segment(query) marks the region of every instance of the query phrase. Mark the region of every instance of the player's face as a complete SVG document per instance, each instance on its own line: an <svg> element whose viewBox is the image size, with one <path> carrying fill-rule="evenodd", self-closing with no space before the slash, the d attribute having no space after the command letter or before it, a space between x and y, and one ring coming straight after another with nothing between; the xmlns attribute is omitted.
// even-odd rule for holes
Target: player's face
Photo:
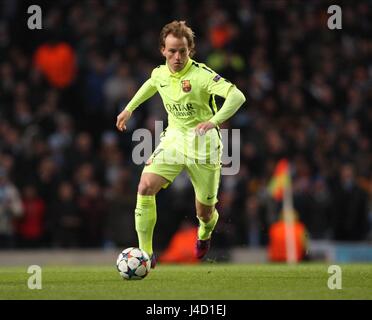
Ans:
<svg viewBox="0 0 372 320"><path fill-rule="evenodd" d="M174 37L171 33L165 39L165 45L161 51L163 55L166 59L167 63L170 68L172 72L177 72L183 69L189 58L190 51L188 47L187 39L185 37L181 38Z"/></svg>

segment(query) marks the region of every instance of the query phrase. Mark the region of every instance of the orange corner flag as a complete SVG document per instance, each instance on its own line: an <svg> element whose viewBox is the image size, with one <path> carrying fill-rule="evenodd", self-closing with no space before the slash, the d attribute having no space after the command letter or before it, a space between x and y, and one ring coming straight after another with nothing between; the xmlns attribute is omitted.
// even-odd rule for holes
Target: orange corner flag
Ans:
<svg viewBox="0 0 372 320"><path fill-rule="evenodd" d="M276 167L272 178L269 183L268 190L271 195L275 200L279 201L283 199L284 192L284 188L288 186L290 182L289 163L287 159L281 159L278 163Z"/></svg>

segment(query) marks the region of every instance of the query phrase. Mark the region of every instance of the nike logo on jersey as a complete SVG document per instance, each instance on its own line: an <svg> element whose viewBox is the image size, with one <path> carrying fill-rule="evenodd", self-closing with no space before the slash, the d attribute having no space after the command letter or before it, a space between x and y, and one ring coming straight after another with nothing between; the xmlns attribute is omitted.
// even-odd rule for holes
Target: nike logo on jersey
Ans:
<svg viewBox="0 0 372 320"><path fill-rule="evenodd" d="M168 85L166 84L160 84L161 89L162 88Z"/></svg>
<svg viewBox="0 0 372 320"><path fill-rule="evenodd" d="M212 200L210 199L214 198L214 195L212 196L207 196L207 200Z"/></svg>

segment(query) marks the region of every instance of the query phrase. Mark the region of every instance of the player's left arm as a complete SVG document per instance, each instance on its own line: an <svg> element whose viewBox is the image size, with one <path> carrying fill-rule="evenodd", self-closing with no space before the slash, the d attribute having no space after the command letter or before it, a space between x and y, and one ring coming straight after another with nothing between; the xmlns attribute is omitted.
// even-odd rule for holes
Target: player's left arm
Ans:
<svg viewBox="0 0 372 320"><path fill-rule="evenodd" d="M196 128L196 132L202 135L209 130L214 128L218 126L234 115L241 106L246 100L244 95L236 86L232 85L228 88L224 103L218 112L208 121L199 124Z"/></svg>

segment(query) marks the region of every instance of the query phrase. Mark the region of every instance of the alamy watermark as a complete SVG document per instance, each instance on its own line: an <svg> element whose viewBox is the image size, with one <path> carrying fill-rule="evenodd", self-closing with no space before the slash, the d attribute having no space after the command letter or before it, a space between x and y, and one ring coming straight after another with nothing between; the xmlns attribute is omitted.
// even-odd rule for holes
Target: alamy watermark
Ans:
<svg viewBox="0 0 372 320"><path fill-rule="evenodd" d="M39 30L42 29L42 10L40 6L36 5L30 5L28 8L27 13L32 15L28 18L27 23L27 25L30 30L39 29Z"/></svg>
<svg viewBox="0 0 372 320"><path fill-rule="evenodd" d="M27 273L32 274L28 279L27 284L29 289L31 290L38 289L38 290L42 289L42 270L40 266L36 265L32 265L28 267L27 272Z"/></svg>
<svg viewBox="0 0 372 320"><path fill-rule="evenodd" d="M135 164L140 165L153 162L171 164L189 164L193 163L204 164L222 164L221 175L234 175L238 173L240 169L240 129L231 129L231 140L230 137L230 130L226 129L211 129L204 135L197 135L193 129L185 131L167 128L164 132L162 121L155 121L155 146L159 145L159 143L167 134L166 141L153 151L153 136L150 130L143 128L133 131L132 140L140 142L133 148L132 155L132 159ZM228 152L231 145L231 153Z"/></svg>
<svg viewBox="0 0 372 320"><path fill-rule="evenodd" d="M336 5L331 5L330 7L329 5L327 12L328 14L332 14L328 19L327 24L328 28L332 30L337 29L342 29L342 10L340 6Z"/></svg>
<svg viewBox="0 0 372 320"><path fill-rule="evenodd" d="M327 285L330 290L341 289L342 289L342 271L340 266L336 265L330 265L328 268L328 273L332 275L328 278L328 280Z"/></svg>

